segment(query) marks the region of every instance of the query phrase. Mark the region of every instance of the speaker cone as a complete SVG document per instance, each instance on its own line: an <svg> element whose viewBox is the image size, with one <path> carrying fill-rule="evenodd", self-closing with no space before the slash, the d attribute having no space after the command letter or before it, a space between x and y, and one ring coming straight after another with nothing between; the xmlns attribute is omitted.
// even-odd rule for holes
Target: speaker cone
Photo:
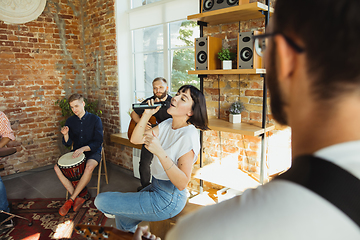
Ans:
<svg viewBox="0 0 360 240"><path fill-rule="evenodd" d="M201 64L205 63L207 59L207 55L205 51L200 51L197 55L197 59L200 64Z"/></svg>
<svg viewBox="0 0 360 240"><path fill-rule="evenodd" d="M204 10L208 11L212 9L210 8L213 8L214 4L214 0L204 0L203 5L203 10Z"/></svg>
<svg viewBox="0 0 360 240"><path fill-rule="evenodd" d="M227 4L230 5L234 5L238 3L238 0L227 0Z"/></svg>
<svg viewBox="0 0 360 240"><path fill-rule="evenodd" d="M250 61L253 55L253 51L248 47L243 48L240 52L240 56L241 60L243 60L245 62L249 61L249 59Z"/></svg>

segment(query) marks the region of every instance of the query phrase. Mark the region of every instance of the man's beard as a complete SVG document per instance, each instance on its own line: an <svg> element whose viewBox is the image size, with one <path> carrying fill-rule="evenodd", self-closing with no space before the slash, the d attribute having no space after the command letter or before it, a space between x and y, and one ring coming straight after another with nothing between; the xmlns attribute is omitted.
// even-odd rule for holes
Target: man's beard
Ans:
<svg viewBox="0 0 360 240"><path fill-rule="evenodd" d="M273 41L272 43L270 55L270 61L269 66L266 70L266 80L268 84L268 88L270 93L270 106L272 114L274 118L279 124L284 125L288 125L288 121L284 108L285 104L282 98L282 96L279 85L276 64L276 60L275 51L276 46Z"/></svg>
<svg viewBox="0 0 360 240"><path fill-rule="evenodd" d="M167 91L165 91L159 96L156 94L153 95L160 100L166 97L167 95Z"/></svg>

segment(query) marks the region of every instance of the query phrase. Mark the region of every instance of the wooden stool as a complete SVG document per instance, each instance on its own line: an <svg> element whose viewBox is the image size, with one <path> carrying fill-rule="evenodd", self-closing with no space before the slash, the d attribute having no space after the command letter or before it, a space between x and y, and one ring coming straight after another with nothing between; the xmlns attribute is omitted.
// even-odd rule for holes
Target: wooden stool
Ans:
<svg viewBox="0 0 360 240"><path fill-rule="evenodd" d="M172 218L161 221L151 222L149 224L150 228L150 232L156 236L162 238L160 239L165 239L165 237L168 231L175 225L177 220L181 217L191 212L198 210L203 207L203 206L187 202L186 205L182 211L177 215Z"/></svg>
<svg viewBox="0 0 360 240"><path fill-rule="evenodd" d="M99 194L100 190L100 184L101 176L103 175L105 176L106 184L108 184L108 178L106 162L105 157L104 147L102 147L101 158L101 160L98 166L98 173L92 174L94 175L98 175L98 177L97 186L93 187L88 187L88 189L97 189L97 195ZM102 164L104 167L104 171L103 174L101 170L102 168Z"/></svg>
<svg viewBox="0 0 360 240"><path fill-rule="evenodd" d="M0 157L5 157L13 154L17 152L16 148L12 147L2 147L4 148L0 148Z"/></svg>
<svg viewBox="0 0 360 240"><path fill-rule="evenodd" d="M108 178L106 162L105 157L104 147L102 147L101 158L100 163L98 165L98 173L94 173L93 175L98 175L97 186L92 187L88 187L88 189L97 189L97 195L99 194L100 190L100 184L101 176L103 175L105 176L106 184L108 184ZM68 199L68 191L66 191L66 199ZM104 171L102 174L102 164L104 167Z"/></svg>

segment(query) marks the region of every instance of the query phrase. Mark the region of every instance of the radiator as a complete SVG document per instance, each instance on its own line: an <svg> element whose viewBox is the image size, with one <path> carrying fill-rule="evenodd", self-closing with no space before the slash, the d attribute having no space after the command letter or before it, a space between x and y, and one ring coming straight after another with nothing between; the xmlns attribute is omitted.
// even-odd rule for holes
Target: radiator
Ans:
<svg viewBox="0 0 360 240"><path fill-rule="evenodd" d="M133 148L133 169L134 177L138 178L139 179L140 179L139 166L140 159L141 149Z"/></svg>

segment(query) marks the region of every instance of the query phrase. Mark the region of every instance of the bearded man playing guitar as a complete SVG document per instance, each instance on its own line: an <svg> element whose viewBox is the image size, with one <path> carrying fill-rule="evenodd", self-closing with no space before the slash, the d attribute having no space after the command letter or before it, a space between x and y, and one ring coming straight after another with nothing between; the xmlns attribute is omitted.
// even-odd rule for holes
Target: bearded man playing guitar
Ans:
<svg viewBox="0 0 360 240"><path fill-rule="evenodd" d="M139 168L141 185L138 189L138 192L145 187L150 184L151 175L150 172L150 166L153 156L153 154L146 149L143 144L141 151L140 161ZM144 100L142 103L147 103L147 101L152 99L156 102L171 102L172 97L168 93L169 88L166 79L161 77L157 77L152 81L153 89L153 96ZM159 111L155 113L148 123L146 131L147 130L155 126L165 120L172 117L167 112L167 107L161 107ZM140 120L141 116L144 111L143 109L135 109L130 115L132 119L129 126L128 134L129 140L133 130L135 126ZM170 107L170 104L166 105Z"/></svg>

